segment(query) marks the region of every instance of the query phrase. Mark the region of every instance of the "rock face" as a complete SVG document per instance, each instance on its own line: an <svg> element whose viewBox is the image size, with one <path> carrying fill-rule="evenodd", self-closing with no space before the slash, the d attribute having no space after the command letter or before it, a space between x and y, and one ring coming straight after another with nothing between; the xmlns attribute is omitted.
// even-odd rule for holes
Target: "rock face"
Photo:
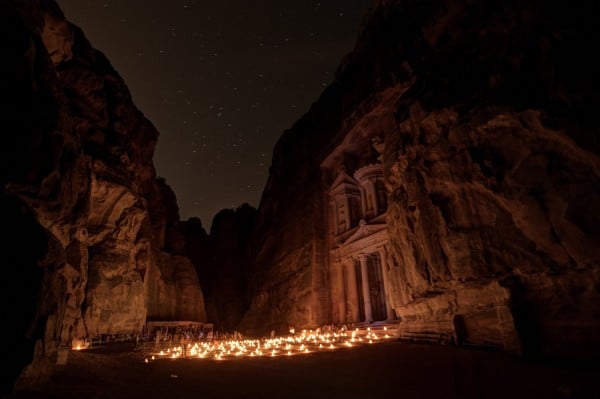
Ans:
<svg viewBox="0 0 600 399"><path fill-rule="evenodd" d="M341 63L336 79L306 115L281 137L275 148L271 172L259 209L254 272L250 285L252 304L240 327L256 333L293 326L311 328L327 323L350 323L396 319L402 338L495 347L510 351L541 356L598 356L600 349L598 314L600 273L600 211L600 149L594 105L599 103L598 62L590 56L585 43L597 38L591 9L554 5L539 1L501 2L447 1L377 1L367 17L354 51Z"/></svg>
<svg viewBox="0 0 600 399"><path fill-rule="evenodd" d="M156 179L152 158L158 134L152 125L134 105L125 83L103 55L92 47L78 28L67 22L55 2L49 0L1 1L2 35L6 56L3 63L2 90L7 105L2 111L3 144L0 176L2 209L7 221L3 228L13 239L3 243L2 252L7 262L8 276L3 284L20 291L19 298L5 298L3 308L9 306L6 321L19 320L13 335L15 346L2 355L3 369L12 370L2 382L2 391L7 391L23 366L34 360L21 379L36 378L50 370L52 364L64 362L73 340L104 334L135 333L140 331L147 318L182 318L204 322L206 317L201 290L191 261L174 250L178 236L169 229L179 218L174 196L164 181Z"/></svg>
<svg viewBox="0 0 600 399"><path fill-rule="evenodd" d="M161 251L156 251L148 258L150 260L146 285L148 313L147 320L176 320L207 321L204 299L195 266L186 252L186 237L181 225L176 198L172 190L163 179L159 178L155 182L152 193L149 197L148 206L155 238Z"/></svg>
<svg viewBox="0 0 600 399"><path fill-rule="evenodd" d="M178 236L179 240L177 246L178 252L191 259L197 272L205 303L207 318L213 325L214 329L221 332L233 332L244 314L249 309L249 301L247 292L249 267L251 263L250 238L256 223L256 209L246 203L237 208L221 210L213 219L209 236L202 226L201 220L194 218L180 222L174 226L174 231Z"/></svg>
<svg viewBox="0 0 600 399"><path fill-rule="evenodd" d="M235 209L226 209L219 212L214 218L211 226L208 257L197 263L199 273L207 300L207 306L208 319L215 322L215 329L232 332L236 327L249 306L246 290L250 260L250 236L255 227L257 210L247 204L243 205Z"/></svg>

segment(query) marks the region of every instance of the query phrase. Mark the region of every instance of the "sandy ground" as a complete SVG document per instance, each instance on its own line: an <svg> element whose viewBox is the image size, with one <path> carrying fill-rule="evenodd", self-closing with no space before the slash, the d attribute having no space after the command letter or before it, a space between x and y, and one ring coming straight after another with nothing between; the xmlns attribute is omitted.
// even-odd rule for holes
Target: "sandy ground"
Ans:
<svg viewBox="0 0 600 399"><path fill-rule="evenodd" d="M73 352L68 365L60 367L51 382L14 395L13 398L182 398L328 398L500 398L600 398L600 368L596 366L575 366L536 364L502 353L451 347L401 343L392 341L369 346L290 357L236 359L223 361L200 359L159 359L146 364L143 360L146 355L140 348L133 349L129 344L77 352Z"/></svg>

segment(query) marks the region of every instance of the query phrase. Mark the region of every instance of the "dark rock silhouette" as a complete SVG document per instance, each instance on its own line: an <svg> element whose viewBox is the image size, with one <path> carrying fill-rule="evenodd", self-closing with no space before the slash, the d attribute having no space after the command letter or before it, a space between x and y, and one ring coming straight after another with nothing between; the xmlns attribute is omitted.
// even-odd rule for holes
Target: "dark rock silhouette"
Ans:
<svg viewBox="0 0 600 399"><path fill-rule="evenodd" d="M3 290L3 308L7 311L4 321L14 335L15 346L3 350L2 391L7 392L23 367L29 365L21 376L21 383L25 384L47 376L54 365L66 362L71 344L104 334L132 334L140 332L148 317L205 321L206 316L201 291L195 270L189 259L182 256L174 226L179 218L175 199L165 182L156 178L152 160L158 132L135 106L124 82L105 57L91 46L79 28L66 21L56 2L48 0L1 1L1 23L5 57L3 62L2 93L5 99L1 112L3 139L0 169L2 212L6 221L3 228L11 240L3 242L8 278L6 282L13 290ZM19 292L19 298L10 297L9 292Z"/></svg>
<svg viewBox="0 0 600 399"><path fill-rule="evenodd" d="M250 238L256 223L256 209L245 203L235 209L225 209L216 214L212 222L210 234L208 237L197 221L193 219L182 223L186 244L185 254L190 257L196 266L206 303L207 318L214 323L214 328L223 332L233 332L244 314L249 309L249 302L246 290L251 261Z"/></svg>

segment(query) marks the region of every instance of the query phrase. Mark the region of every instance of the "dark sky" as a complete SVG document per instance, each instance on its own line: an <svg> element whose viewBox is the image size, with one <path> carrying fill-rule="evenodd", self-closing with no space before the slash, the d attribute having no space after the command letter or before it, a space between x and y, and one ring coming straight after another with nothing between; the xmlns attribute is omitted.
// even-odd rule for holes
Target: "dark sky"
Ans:
<svg viewBox="0 0 600 399"><path fill-rule="evenodd" d="M257 207L268 173L274 144L279 136L307 111L333 77L340 59L353 48L362 16L373 0L222 0L216 1L168 0L58 0L67 18L82 28L93 46L104 52L128 85L135 103L161 132L154 160L158 175L164 177L176 193L182 219L197 215L208 229L217 210L239 206L245 201Z"/></svg>

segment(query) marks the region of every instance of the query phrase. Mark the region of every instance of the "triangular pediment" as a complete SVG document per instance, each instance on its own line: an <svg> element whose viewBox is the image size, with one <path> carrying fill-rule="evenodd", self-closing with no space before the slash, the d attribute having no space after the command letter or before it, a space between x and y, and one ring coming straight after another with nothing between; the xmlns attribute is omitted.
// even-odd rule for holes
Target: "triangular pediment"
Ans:
<svg viewBox="0 0 600 399"><path fill-rule="evenodd" d="M344 241L342 245L346 245L362 240L362 239L373 235L385 229L386 229L387 225L382 223L374 224L367 224L362 222L356 232L349 237Z"/></svg>
<svg viewBox="0 0 600 399"><path fill-rule="evenodd" d="M343 169L341 169L338 175L334 181L331 185L329 190L332 191L341 186L345 187L349 186L353 187L357 187L358 185L357 181L351 176Z"/></svg>

